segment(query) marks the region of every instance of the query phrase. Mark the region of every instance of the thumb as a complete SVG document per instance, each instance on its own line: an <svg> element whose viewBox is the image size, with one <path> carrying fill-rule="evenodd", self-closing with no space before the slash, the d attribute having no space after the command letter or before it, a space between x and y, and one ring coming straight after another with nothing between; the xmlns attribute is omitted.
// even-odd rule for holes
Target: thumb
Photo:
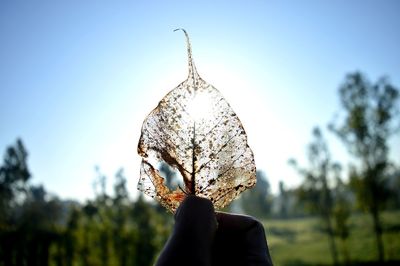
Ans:
<svg viewBox="0 0 400 266"><path fill-rule="evenodd" d="M206 266L211 265L211 249L217 227L217 222L215 216L213 205L209 200L195 196L189 195L182 202L176 212L174 229L157 262L156 266L177 265L185 265Z"/></svg>

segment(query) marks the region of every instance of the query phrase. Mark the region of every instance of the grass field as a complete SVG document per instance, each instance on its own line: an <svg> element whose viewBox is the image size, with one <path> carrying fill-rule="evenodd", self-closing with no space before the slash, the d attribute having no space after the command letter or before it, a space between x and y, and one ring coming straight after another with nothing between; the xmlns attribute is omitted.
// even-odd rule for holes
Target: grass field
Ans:
<svg viewBox="0 0 400 266"><path fill-rule="evenodd" d="M268 220L264 221L268 242L273 260L275 265L333 265L332 256L329 249L327 235L320 230L320 221L316 218L298 218L300 219L278 220ZM339 258L341 263L345 264L343 248L347 245L348 256L352 265L366 265L370 262L377 260L377 251L374 233L370 216L366 214L355 214L349 219L350 231L350 235L345 244L338 238L335 239L339 250ZM383 237L385 252L385 260L392 261L391 265L396 265L395 260L400 266L400 211L394 212L386 212L382 214L382 219L384 231Z"/></svg>

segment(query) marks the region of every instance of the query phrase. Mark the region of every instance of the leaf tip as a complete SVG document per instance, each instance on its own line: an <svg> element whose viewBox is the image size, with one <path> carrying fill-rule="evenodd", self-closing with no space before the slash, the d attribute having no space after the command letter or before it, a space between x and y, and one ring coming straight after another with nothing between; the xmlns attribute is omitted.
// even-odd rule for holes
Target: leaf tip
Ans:
<svg viewBox="0 0 400 266"><path fill-rule="evenodd" d="M189 68L189 77L196 76L198 76L198 74L193 61L192 54L192 50L189 36L186 30L182 28L178 28L174 30L174 32L179 31L183 31L183 32L185 35L186 39L188 56Z"/></svg>

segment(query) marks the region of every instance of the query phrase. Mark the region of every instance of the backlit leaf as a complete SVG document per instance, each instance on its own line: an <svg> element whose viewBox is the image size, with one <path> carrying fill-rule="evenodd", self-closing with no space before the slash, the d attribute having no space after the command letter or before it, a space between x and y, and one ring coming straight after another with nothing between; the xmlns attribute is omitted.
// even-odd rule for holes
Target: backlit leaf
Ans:
<svg viewBox="0 0 400 266"><path fill-rule="evenodd" d="M217 209L224 207L246 189L254 186L256 179L256 169L253 154L247 143L247 137L240 120L218 90L203 80L198 74L192 59L191 47L187 33L183 30L186 36L188 50L189 74L187 79L171 91L161 100L156 108L148 115L143 123L140 140L138 146L138 152L142 159L140 177L138 189L157 200L173 213L187 193L210 199ZM161 174L157 169L164 161L179 172L183 186L175 189L167 187Z"/></svg>

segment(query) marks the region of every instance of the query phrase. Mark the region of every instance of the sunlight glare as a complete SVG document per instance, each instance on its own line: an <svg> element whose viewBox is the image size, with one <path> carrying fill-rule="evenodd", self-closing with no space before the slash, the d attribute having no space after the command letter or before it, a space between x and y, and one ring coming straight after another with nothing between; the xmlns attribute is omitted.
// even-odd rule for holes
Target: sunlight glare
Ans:
<svg viewBox="0 0 400 266"><path fill-rule="evenodd" d="M212 104L213 100L210 98L210 94L206 92L204 93L196 93L194 97L189 104L188 108L188 112L195 121L196 122L200 122L200 121L205 119L211 117L213 108Z"/></svg>

